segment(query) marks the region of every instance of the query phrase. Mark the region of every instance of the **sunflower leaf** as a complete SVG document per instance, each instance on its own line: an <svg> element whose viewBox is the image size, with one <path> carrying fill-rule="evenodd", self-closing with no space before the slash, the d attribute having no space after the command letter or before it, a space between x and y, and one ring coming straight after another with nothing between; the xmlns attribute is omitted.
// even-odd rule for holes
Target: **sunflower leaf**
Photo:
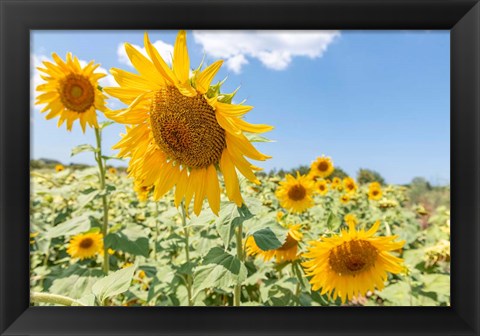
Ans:
<svg viewBox="0 0 480 336"><path fill-rule="evenodd" d="M149 240L145 237L135 237L131 238L124 234L119 232L114 233L109 233L105 238L104 242L106 247L112 249L116 251L121 251L135 255L140 255L145 257L149 257Z"/></svg>
<svg viewBox="0 0 480 336"><path fill-rule="evenodd" d="M216 223L216 228L218 233L222 239L224 243L225 247L228 247L234 234L235 229L246 220L253 218L253 216L244 204L240 209L234 204L228 204L220 210L220 215Z"/></svg>
<svg viewBox="0 0 480 336"><path fill-rule="evenodd" d="M195 297L202 289L209 288L215 288L226 289L238 283L242 283L247 278L247 268L238 258L228 253L219 247L213 247L204 258L202 265L196 268L194 275L194 283Z"/></svg>
<svg viewBox="0 0 480 336"><path fill-rule="evenodd" d="M106 299L117 295L126 292L129 288L137 265L132 265L132 266L121 269L97 281L92 287L92 292L96 297L99 302L103 304Z"/></svg>
<svg viewBox="0 0 480 336"><path fill-rule="evenodd" d="M89 151L90 152L97 152L99 151L92 146L92 145L87 144L84 144L73 147L71 153L71 157L72 157L80 153Z"/></svg>
<svg viewBox="0 0 480 336"><path fill-rule="evenodd" d="M273 229L269 227L265 228L255 231L252 235L254 239L256 244L260 249L264 251L273 250L278 248L282 246L285 241L288 230L285 229L279 226L278 228Z"/></svg>

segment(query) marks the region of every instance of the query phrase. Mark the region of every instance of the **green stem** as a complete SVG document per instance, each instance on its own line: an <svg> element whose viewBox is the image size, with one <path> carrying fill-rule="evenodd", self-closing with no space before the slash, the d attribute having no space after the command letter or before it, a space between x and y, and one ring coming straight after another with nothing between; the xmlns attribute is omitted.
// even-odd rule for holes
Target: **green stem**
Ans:
<svg viewBox="0 0 480 336"><path fill-rule="evenodd" d="M69 306L76 305L81 306L85 306L85 305L75 300L68 297L54 294L36 292L32 292L30 296L30 299L32 303L47 303L59 305Z"/></svg>
<svg viewBox="0 0 480 336"><path fill-rule="evenodd" d="M185 204L182 200L181 205L182 225L183 227L185 239L185 248L186 262L188 263L190 262L189 239L189 230L186 223L186 213ZM187 296L188 300L188 304L189 306L193 306L192 294L192 280L193 280L191 276L187 274L186 277Z"/></svg>
<svg viewBox="0 0 480 336"><path fill-rule="evenodd" d="M157 246L159 234L159 221L158 217L159 215L159 211L158 202L155 202L155 211L154 215L155 221L155 227L154 244L153 248L154 258L155 261L158 261L157 256Z"/></svg>
<svg viewBox="0 0 480 336"><path fill-rule="evenodd" d="M100 189L102 193L103 215L103 220L102 233L104 238L108 235L108 205L106 191L105 172L105 168L104 163L102 158L101 137L101 132L99 128L95 128L95 132L97 145L96 158L99 170L100 184ZM104 244L104 251L103 270L106 275L109 271L109 259L108 248Z"/></svg>
<svg viewBox="0 0 480 336"><path fill-rule="evenodd" d="M237 227L236 232L236 242L237 258L243 263L244 259L243 246L243 227L241 222ZM234 306L240 306L241 304L241 283L237 283L235 286L234 291Z"/></svg>

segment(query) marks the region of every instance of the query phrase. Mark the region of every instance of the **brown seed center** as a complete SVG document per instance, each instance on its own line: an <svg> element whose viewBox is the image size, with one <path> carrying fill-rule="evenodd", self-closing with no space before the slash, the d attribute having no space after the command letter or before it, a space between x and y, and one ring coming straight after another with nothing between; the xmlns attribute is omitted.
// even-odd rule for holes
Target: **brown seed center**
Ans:
<svg viewBox="0 0 480 336"><path fill-rule="evenodd" d="M319 171L324 172L326 172L328 170L329 166L328 162L324 161L321 161L318 165L317 167Z"/></svg>
<svg viewBox="0 0 480 336"><path fill-rule="evenodd" d="M341 275L355 275L367 270L374 265L378 255L378 251L370 242L362 240L355 240L347 242L332 249L329 254L329 264L332 270Z"/></svg>
<svg viewBox="0 0 480 336"><path fill-rule="evenodd" d="M93 244L94 243L93 239L89 238L85 238L80 242L79 246L84 249L86 249L90 248Z"/></svg>
<svg viewBox="0 0 480 336"><path fill-rule="evenodd" d="M209 105L203 96L187 97L183 95L174 87L166 87L156 92L150 109L150 119L153 135L157 144L167 155L171 159L184 166L195 168L204 168L219 162L223 151L226 146L225 131L217 122L214 109Z"/></svg>
<svg viewBox="0 0 480 336"><path fill-rule="evenodd" d="M291 187L288 192L288 196L291 200L295 201L299 201L304 199L306 195L306 190L302 185L298 184Z"/></svg>
<svg viewBox="0 0 480 336"><path fill-rule="evenodd" d="M64 106L68 108L69 110L80 113L86 112L89 108L93 106L95 99L94 88L88 79L82 75L74 74L70 74L60 81L60 85L58 91L60 95L60 98Z"/></svg>

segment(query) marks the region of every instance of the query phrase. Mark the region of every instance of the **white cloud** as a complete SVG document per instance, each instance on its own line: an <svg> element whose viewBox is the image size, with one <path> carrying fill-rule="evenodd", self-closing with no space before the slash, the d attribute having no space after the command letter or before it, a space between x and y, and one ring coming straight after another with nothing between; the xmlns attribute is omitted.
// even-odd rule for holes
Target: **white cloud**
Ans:
<svg viewBox="0 0 480 336"><path fill-rule="evenodd" d="M158 41L152 42L153 46L157 49L160 55L165 61L167 64L171 65L171 61L173 53L173 45L164 42L160 40L156 40ZM124 43L120 43L117 49L117 54L119 62L133 67L131 63L125 50ZM138 50L144 55L148 58L148 55L145 48L134 44L131 45Z"/></svg>
<svg viewBox="0 0 480 336"><path fill-rule="evenodd" d="M251 31L193 31L194 40L204 48L206 54L212 57L224 59L228 68L235 73L239 73L244 65L248 64L250 59L257 59L267 68L275 70L283 70L287 68L294 57L307 57L311 59L322 57L328 46L340 35L339 31Z"/></svg>

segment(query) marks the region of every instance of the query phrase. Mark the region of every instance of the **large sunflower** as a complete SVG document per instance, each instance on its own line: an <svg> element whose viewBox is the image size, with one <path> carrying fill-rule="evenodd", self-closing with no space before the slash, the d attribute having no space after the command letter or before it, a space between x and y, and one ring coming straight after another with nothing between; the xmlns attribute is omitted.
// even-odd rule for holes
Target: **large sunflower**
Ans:
<svg viewBox="0 0 480 336"><path fill-rule="evenodd" d="M40 112L49 112L46 116L47 121L48 120L58 116L58 128L66 121L67 130L71 131L73 122L78 119L84 133L87 124L98 129L96 110L104 111L105 107L105 96L98 87L98 80L106 75L102 73L97 73L93 72L100 66L92 61L84 67L81 66L77 57L73 57L71 53L67 53L65 62L56 54L52 54L54 63L46 61L42 62L45 68L38 67L37 69L45 74L40 77L47 82L37 86L36 91L44 92L37 97L36 104L47 104Z"/></svg>
<svg viewBox="0 0 480 336"><path fill-rule="evenodd" d="M381 290L387 278L387 272L398 274L404 270L403 260L394 256L388 252L400 249L404 245L405 241L393 242L398 236L374 237L381 223L377 221L368 231L362 230L356 231L354 223L349 223L349 231L342 230L341 234L311 242L307 252L302 255L309 260L303 263L307 276L311 277L310 282L314 291L321 289L321 295L327 293L335 298L340 297L343 302L359 295L365 295L368 291L372 291L376 288Z"/></svg>
<svg viewBox="0 0 480 336"><path fill-rule="evenodd" d="M280 182L280 185L276 191L276 196L279 200L281 206L290 211L296 213L301 213L314 205L312 195L315 190L314 182L310 180L306 175L300 175L297 171L297 176L296 178L289 174L286 177L286 181Z"/></svg>
<svg viewBox="0 0 480 336"><path fill-rule="evenodd" d="M318 157L311 165L311 168L310 173L314 175L320 177L325 178L329 176L333 173L334 169L333 163L330 157L320 156L322 157Z"/></svg>
<svg viewBox="0 0 480 336"><path fill-rule="evenodd" d="M77 258L81 259L90 258L94 257L98 253L103 253L103 234L93 232L93 233L80 234L75 236L71 239L67 248L67 253L73 258Z"/></svg>
<svg viewBox="0 0 480 336"><path fill-rule="evenodd" d="M222 61L214 62L202 71L198 69L190 73L190 64L186 41L186 31L180 31L175 41L172 68L168 66L154 47L145 32L144 43L148 58L128 43L125 44L126 53L139 74L135 74L118 69L110 69L120 88L104 88L106 92L129 106L125 109L105 112L107 117L122 124L127 124L127 130L121 141L113 147L119 151L119 157L130 157L129 174L146 185L155 185L153 196L156 201L175 185L175 205L178 206L184 197L187 208L194 197L194 211L198 216L206 196L213 212L218 214L220 206L220 191L218 172L223 173L227 196L239 206L243 203L236 169L253 183L261 184L253 172L261 169L252 165L246 158L263 161L271 157L258 152L243 133L261 133L272 130L271 126L250 124L242 118L253 106L231 104L232 95L219 94L219 85L210 87L212 80L222 65Z"/></svg>
<svg viewBox="0 0 480 336"><path fill-rule="evenodd" d="M274 256L276 260L279 263L286 261L292 261L297 259L298 245L303 236L303 235L300 231L300 225L290 225L289 228L286 239L283 245L277 249L264 251L258 247L253 236L248 236L246 243L246 250L247 254L252 256L257 255L262 257L266 261L270 261Z"/></svg>

